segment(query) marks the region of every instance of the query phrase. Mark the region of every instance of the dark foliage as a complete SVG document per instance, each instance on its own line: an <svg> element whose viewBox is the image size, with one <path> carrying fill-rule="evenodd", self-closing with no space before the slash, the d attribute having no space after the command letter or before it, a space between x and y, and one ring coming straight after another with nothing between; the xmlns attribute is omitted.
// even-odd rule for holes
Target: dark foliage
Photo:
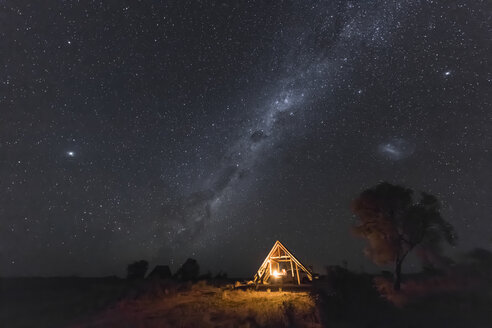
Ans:
<svg viewBox="0 0 492 328"><path fill-rule="evenodd" d="M144 279L146 273L148 269L148 262L144 260L140 260L128 265L127 268L127 279L132 280L140 279Z"/></svg>
<svg viewBox="0 0 492 328"><path fill-rule="evenodd" d="M435 196L422 192L419 199L415 201L413 196L414 192L410 189L402 186L394 185L384 182L362 192L352 203L352 210L360 218L360 224L353 228L356 235L366 238L370 244L365 251L368 256L377 264L383 264L394 263L395 271L394 289L399 291L401 278L401 266L409 252L418 246L427 253L439 253L439 245L443 240L451 244L457 240L453 227L441 217L439 202Z"/></svg>
<svg viewBox="0 0 492 328"><path fill-rule="evenodd" d="M157 265L151 272L148 276L147 279L159 280L162 279L168 279L172 277L171 272L171 271L168 265Z"/></svg>
<svg viewBox="0 0 492 328"><path fill-rule="evenodd" d="M178 270L175 275L176 278L180 280L185 281L195 280L198 278L200 269L198 264L196 260L194 259L188 258L185 262Z"/></svg>
<svg viewBox="0 0 492 328"><path fill-rule="evenodd" d="M214 279L219 280L224 280L228 279L228 274L225 272L219 271L216 275Z"/></svg>

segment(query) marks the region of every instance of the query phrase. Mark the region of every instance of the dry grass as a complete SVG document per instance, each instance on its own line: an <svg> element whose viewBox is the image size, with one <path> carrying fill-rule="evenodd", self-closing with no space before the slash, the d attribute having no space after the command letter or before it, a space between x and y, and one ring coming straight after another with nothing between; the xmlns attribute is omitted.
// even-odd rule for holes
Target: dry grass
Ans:
<svg viewBox="0 0 492 328"><path fill-rule="evenodd" d="M166 295L156 298L143 298L138 300L121 302L115 307L89 323L80 325L77 327L285 327L289 326L302 327L320 327L318 316L314 300L307 292L270 292L246 290L230 290L209 286L203 283L198 283L188 290L179 292L171 292Z"/></svg>

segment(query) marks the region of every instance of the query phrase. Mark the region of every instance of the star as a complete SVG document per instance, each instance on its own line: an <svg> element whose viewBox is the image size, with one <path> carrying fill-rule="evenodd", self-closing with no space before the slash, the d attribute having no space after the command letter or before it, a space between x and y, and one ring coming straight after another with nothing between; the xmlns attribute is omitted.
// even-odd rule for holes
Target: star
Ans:
<svg viewBox="0 0 492 328"><path fill-rule="evenodd" d="M14 46L1 53L3 92L0 99L10 104L1 126L10 137L1 143L0 181L7 182L0 190L2 217L8 217L7 229L0 229L0 239L10 258L0 257L1 275L123 274L130 261L159 259L157 264L180 266L195 251L202 271L222 269L247 278L255 268L245 261L219 261L233 255L256 257L278 237L312 260L321 269L345 257L355 268L362 264L361 249L354 249L348 226L353 217L348 200L357 196L357 192L382 179L436 195L444 203L443 210L463 239L458 247L491 246L492 226L489 221L490 175L486 169L492 147L489 105L492 99L487 87L492 81L487 69L487 24L468 24L487 8L482 1L468 1L459 15L438 1L428 2L424 10L416 1L316 1L310 2L268 2L256 6L232 4L218 8L193 1L185 10L175 2L145 10L111 0L103 6L81 2L74 11L71 5L57 6L54 24L44 33L50 14L41 2L5 1L15 14L7 22L6 42ZM65 258L68 249L57 247L63 240L78 258ZM453 17L439 20L439 29L433 17ZM302 247L317 250L304 254ZM334 256L333 246L341 246ZM112 28L123 22L125 28ZM18 56L16 46L23 47ZM270 23L273 16L279 24Z"/></svg>

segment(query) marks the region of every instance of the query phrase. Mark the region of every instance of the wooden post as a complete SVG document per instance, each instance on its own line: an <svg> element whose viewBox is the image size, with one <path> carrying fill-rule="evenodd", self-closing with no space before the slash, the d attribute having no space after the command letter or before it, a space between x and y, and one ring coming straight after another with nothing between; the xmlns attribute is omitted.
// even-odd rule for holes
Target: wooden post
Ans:
<svg viewBox="0 0 492 328"><path fill-rule="evenodd" d="M297 277L298 285L300 285L300 279L299 275L298 266L296 262L296 271Z"/></svg>
<svg viewBox="0 0 492 328"><path fill-rule="evenodd" d="M293 279L294 277L294 273L292 259L290 259L291 272Z"/></svg>

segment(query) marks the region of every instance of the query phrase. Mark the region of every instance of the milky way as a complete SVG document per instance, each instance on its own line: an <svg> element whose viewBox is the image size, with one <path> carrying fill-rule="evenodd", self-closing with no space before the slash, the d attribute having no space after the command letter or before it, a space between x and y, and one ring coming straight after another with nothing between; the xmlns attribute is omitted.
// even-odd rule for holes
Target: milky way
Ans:
<svg viewBox="0 0 492 328"><path fill-rule="evenodd" d="M478 246L491 248L492 226L490 220L492 123L490 62L490 4L480 1L314 1L221 3L215 2L153 2L115 1L85 3L52 1L35 4L24 1L3 1L1 7L2 31L7 51L2 52L0 140L0 217L5 221L0 230L0 275L123 274L128 262L146 258L152 264L170 264L173 270L188 257L196 258L204 271L223 269L233 275L250 276L276 238L282 241L306 262L321 271L324 265L347 261L352 269L371 268L358 241L351 236L350 201L362 190L384 180L435 194L442 202L443 216L455 226L461 240L454 253Z"/></svg>
<svg viewBox="0 0 492 328"><path fill-rule="evenodd" d="M347 16L338 28L337 32L329 46L316 49L309 48L309 42L316 37L308 26L296 30L295 35L289 35L289 40L285 40L286 52L292 52L305 59L300 68L294 67L294 63L287 62L286 65L292 67L286 78L280 82L275 94L256 110L252 126L243 128L243 135L230 146L230 154L218 165L218 169L213 175L212 179L203 182L203 190L194 193L184 202L184 212L180 214L179 222L173 222L170 226L168 245L183 249L190 253L194 245L199 248L203 247L203 243L211 234L205 230L209 220L227 221L220 218L220 202L225 198L235 194L237 189L241 189L241 196L245 197L245 187L241 186L241 176L250 173L255 174L254 163L281 138L285 124L296 124L295 130L301 130L312 124L309 117L304 117L301 112L309 103L323 97L329 97L333 91L323 92L327 84L340 85L343 79L351 79L350 73L343 72L344 66L349 65L354 60L353 55L359 52L362 44L377 47L392 46L388 42L396 20L404 18L405 13L412 9L412 2L402 2L397 6L385 7L388 3L382 3L376 6L357 5L357 10L352 11L356 5L350 3L346 4ZM321 3L305 13L307 21L317 21L325 30L333 29L336 21L332 15L327 15L333 7ZM397 140L382 150L394 158L406 157L409 151L405 149L401 141ZM186 243L178 239L185 236L189 237ZM227 225L235 222L222 222ZM339 119L335 117L329 119Z"/></svg>

